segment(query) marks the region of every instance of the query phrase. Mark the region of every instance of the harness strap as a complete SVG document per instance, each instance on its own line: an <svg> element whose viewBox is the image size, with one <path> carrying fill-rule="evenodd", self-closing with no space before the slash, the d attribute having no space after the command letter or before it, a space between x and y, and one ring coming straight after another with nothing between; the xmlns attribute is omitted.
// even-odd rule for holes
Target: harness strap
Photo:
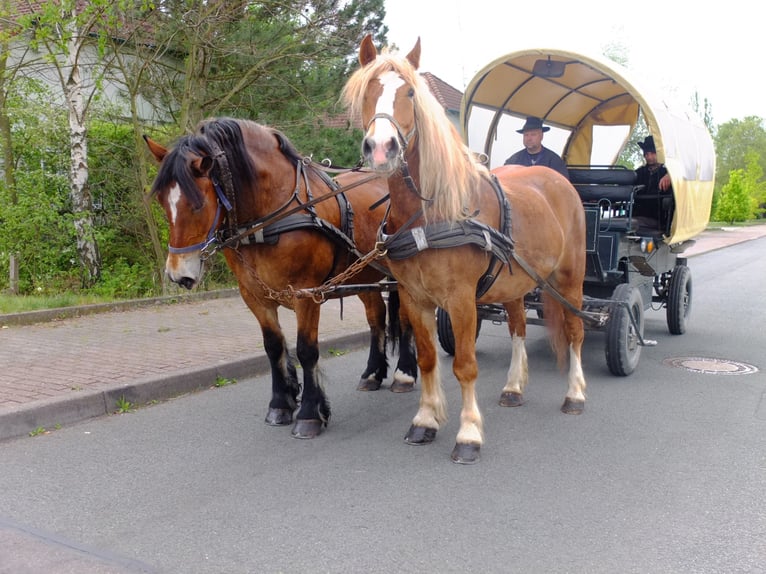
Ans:
<svg viewBox="0 0 766 574"><path fill-rule="evenodd" d="M509 263L512 257L513 245L511 238L504 235L495 229L472 218L454 222L438 222L412 228L403 233L396 233L389 236L381 233L383 247L387 250L388 257L393 260L407 259L428 248L437 249L450 248L468 244L474 244L489 252L505 264Z"/></svg>
<svg viewBox="0 0 766 574"><path fill-rule="evenodd" d="M414 256L419 252L429 248L438 249L455 247L468 244L477 245L492 255L489 266L477 283L477 298L485 294L494 283L502 266L507 264L510 270L510 260L515 257L514 244L511 235L511 208L506 196L495 176L491 175L490 182L496 194L500 207L500 231L473 218L452 222L438 222L412 228L411 226L423 213L422 209L415 212L404 225L391 235L385 233L386 224L391 206L389 205L378 232L378 249L385 252L391 260L400 260Z"/></svg>
<svg viewBox="0 0 766 574"><path fill-rule="evenodd" d="M277 243L281 234L302 229L312 229L317 230L346 249L346 251L355 257L361 259L363 255L358 251L352 238L334 225L324 220L305 213L296 213L281 219L264 228L260 226L254 227L243 226L235 230L239 238L238 244L247 246L261 244L273 245ZM387 275L389 271L380 264L373 261L369 264L377 270ZM251 228L252 232L247 234Z"/></svg>
<svg viewBox="0 0 766 574"><path fill-rule="evenodd" d="M516 257L513 245L511 223L511 207L506 195L494 174L490 174L489 180L496 195L500 209L500 231L502 235L508 238L511 243L511 253ZM487 270L477 283L477 290L476 295L477 299L484 295L489 290L496 280L505 263L511 273L512 271L509 261L504 262L493 255Z"/></svg>
<svg viewBox="0 0 766 574"><path fill-rule="evenodd" d="M233 185L232 176L226 152L222 150L215 140L208 138L210 144L213 151L214 166L216 166L221 182L217 187L216 191L220 198L226 197L225 205L227 210L226 218L227 226L230 230L234 230L237 226L237 216L236 193ZM217 182L216 178L212 178L215 186ZM219 191L222 186L224 194Z"/></svg>

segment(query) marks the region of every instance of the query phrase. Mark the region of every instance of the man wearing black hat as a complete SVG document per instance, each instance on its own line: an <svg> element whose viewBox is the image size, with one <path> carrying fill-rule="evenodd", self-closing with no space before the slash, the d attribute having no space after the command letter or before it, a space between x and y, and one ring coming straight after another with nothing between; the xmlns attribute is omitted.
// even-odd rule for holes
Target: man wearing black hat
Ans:
<svg viewBox="0 0 766 574"><path fill-rule="evenodd" d="M638 146L642 149L645 161L644 165L635 170L637 175L636 184L645 186L637 195L633 211L634 216L646 217L657 221L661 229L665 230L669 224L670 212L673 203L671 179L665 166L658 162L653 136L649 135L642 142L638 142Z"/></svg>
<svg viewBox="0 0 766 574"><path fill-rule="evenodd" d="M569 179L568 171L564 162L556 153L542 145L543 133L549 131L550 127L544 126L540 118L529 116L526 120L524 126L516 132L523 134L523 139L524 149L515 153L505 161L505 165L512 164L528 166L539 165L548 167L557 171Z"/></svg>

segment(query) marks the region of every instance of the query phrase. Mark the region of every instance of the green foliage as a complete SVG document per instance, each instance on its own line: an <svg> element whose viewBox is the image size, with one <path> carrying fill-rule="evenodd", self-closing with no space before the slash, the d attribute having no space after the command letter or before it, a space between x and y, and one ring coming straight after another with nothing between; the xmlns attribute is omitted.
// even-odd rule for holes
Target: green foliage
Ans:
<svg viewBox="0 0 766 574"><path fill-rule="evenodd" d="M717 158L716 192L720 193L729 176L730 172L737 169L745 169L748 162L748 152L754 152L758 158L758 162L762 170L766 171L766 131L763 119L755 116L750 116L741 120L735 119L718 126L714 139Z"/></svg>
<svg viewBox="0 0 766 574"><path fill-rule="evenodd" d="M714 220L731 223L745 221L753 217L757 205L755 199L752 195L751 183L745 170L740 169L730 172L729 182L724 186L717 203L713 218Z"/></svg>
<svg viewBox="0 0 766 574"><path fill-rule="evenodd" d="M0 234L0 273L3 281L2 285L7 286L9 256L15 253L19 269L19 289L21 293L40 293L47 294L68 289L77 284L79 275L73 227L70 215L66 213L65 199L60 192L60 185L66 185L65 179L55 175L47 176L39 170L17 173L18 188L24 191L18 195L17 204L4 204Z"/></svg>
<svg viewBox="0 0 766 574"><path fill-rule="evenodd" d="M70 194L70 147L68 119L60 95L45 88L44 84L23 79L38 73L7 76L10 88L4 109L10 118L17 185L0 185L0 290L8 286L8 255L14 252L19 262L21 294L87 293L105 298L133 298L159 294L164 288L160 262L167 239L167 223L155 200L147 203L144 195L156 169L135 131L143 129L140 118L162 119L166 126L152 126L152 132L165 134L156 140L167 143L194 124L184 120L220 115L251 118L284 130L301 151L319 160L330 157L334 166L353 166L359 159L359 135L351 130L328 128L329 119L343 113L336 105L341 86L356 63L356 50L363 35L371 31L379 44L386 40L384 0L295 0L252 3L209 3L196 0L170 0L155 11L153 3L99 0L83 4L47 1L35 4L35 14L17 20L34 32L28 44L41 52L31 64L61 63L77 33L98 56L99 64L86 70L95 90L87 96L88 185L84 188L91 198L94 233L102 263L100 280L86 291L82 284ZM233 285L235 281L222 256L209 259L201 289ZM107 79L117 92L104 93Z"/></svg>
<svg viewBox="0 0 766 574"><path fill-rule="evenodd" d="M317 163L329 158L333 167L354 167L361 157L360 144L362 137L360 130L316 126L318 122L311 121L295 127L287 135L300 152L311 156Z"/></svg>
<svg viewBox="0 0 766 574"><path fill-rule="evenodd" d="M133 411L135 407L135 405L129 401L123 396L122 396L117 399L115 404L116 408L115 414L124 414L129 413Z"/></svg>
<svg viewBox="0 0 766 574"><path fill-rule="evenodd" d="M112 299L99 298L93 295L88 294L84 295L70 292L64 292L51 295L8 295L0 294L0 314L20 313L39 310L54 309L77 306L110 303Z"/></svg>
<svg viewBox="0 0 766 574"><path fill-rule="evenodd" d="M221 375L217 375L214 383L214 387L219 388L231 385L238 382L234 379L222 377Z"/></svg>

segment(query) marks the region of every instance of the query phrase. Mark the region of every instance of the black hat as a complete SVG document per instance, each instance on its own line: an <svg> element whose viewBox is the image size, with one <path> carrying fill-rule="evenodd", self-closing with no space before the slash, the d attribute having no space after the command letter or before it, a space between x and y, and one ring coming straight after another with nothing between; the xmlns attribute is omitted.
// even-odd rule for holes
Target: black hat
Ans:
<svg viewBox="0 0 766 574"><path fill-rule="evenodd" d="M656 153L656 148L654 143L653 136L649 135L651 136L647 136L643 142L638 142L638 146L642 149L644 154L650 152Z"/></svg>
<svg viewBox="0 0 766 574"><path fill-rule="evenodd" d="M540 129L544 132L550 131L550 127L544 127L541 118L531 116L526 118L526 121L524 125L520 130L515 130L519 133L523 133L526 131L531 130Z"/></svg>

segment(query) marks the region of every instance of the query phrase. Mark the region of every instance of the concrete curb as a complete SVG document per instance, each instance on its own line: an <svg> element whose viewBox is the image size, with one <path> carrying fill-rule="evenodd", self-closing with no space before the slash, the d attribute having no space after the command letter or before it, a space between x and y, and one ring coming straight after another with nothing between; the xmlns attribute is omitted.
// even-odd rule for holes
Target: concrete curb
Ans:
<svg viewBox="0 0 766 574"><path fill-rule="evenodd" d="M140 379L130 383L97 391L85 392L63 398L55 398L32 402L0 413L0 441L21 437L42 429L49 431L93 418L116 413L119 401L127 401L138 407L146 406L156 401L164 401L186 394L211 389L218 377L237 380L268 374L270 367L266 354L259 354L214 366L179 371L162 376ZM369 344L369 332L358 332L319 341L323 348L338 347L356 349ZM294 347L290 352L295 355Z"/></svg>

